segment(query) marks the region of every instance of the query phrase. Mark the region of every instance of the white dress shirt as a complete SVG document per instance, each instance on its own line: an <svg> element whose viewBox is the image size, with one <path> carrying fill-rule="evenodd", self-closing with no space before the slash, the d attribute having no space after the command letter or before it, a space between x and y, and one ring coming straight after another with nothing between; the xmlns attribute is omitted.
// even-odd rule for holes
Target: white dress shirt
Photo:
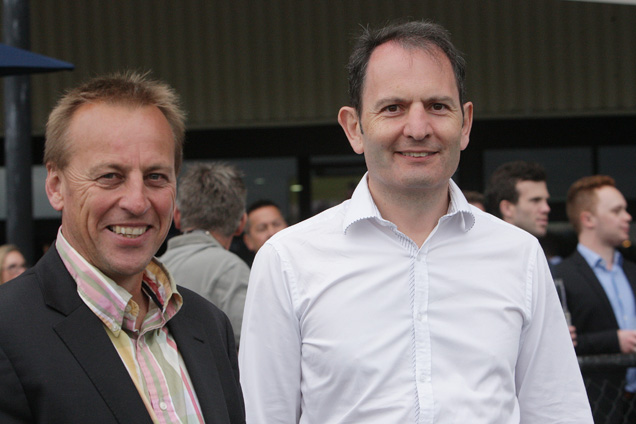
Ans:
<svg viewBox="0 0 636 424"><path fill-rule="evenodd" d="M350 200L276 234L259 251L252 268L245 309L240 353L241 380L249 424L303 423L310 424L358 423L371 424L431 423L514 424L593 423L574 350L544 255L535 237L469 205L454 182L450 182L451 205L420 249L392 223L382 218L369 193L365 175Z"/></svg>

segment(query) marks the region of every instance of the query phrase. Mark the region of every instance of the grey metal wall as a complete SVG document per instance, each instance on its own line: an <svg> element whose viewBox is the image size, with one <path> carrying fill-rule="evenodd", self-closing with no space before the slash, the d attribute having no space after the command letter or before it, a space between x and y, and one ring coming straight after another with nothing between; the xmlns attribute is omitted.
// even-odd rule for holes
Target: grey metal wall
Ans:
<svg viewBox="0 0 636 424"><path fill-rule="evenodd" d="M334 122L338 108L346 102L346 76L344 70L352 35L358 32L360 24L377 25L398 17L431 18L451 30L455 43L467 55L469 96L476 104L476 118L524 116L562 116L604 114L632 114L636 112L636 6L615 5L553 0L201 0L31 0L32 50L75 63L76 71L33 76L33 132L41 133L50 108L63 90L95 74L124 69L151 69L154 75L173 84L182 95L189 117L189 128L211 128Z"/></svg>

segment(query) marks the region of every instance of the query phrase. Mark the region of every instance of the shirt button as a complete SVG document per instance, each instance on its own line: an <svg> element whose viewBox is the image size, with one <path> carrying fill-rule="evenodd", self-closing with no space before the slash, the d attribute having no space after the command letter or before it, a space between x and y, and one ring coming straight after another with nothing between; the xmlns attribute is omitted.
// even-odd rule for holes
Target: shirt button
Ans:
<svg viewBox="0 0 636 424"><path fill-rule="evenodd" d="M159 406L161 410L165 411L167 408L167 404L164 402L160 402Z"/></svg>

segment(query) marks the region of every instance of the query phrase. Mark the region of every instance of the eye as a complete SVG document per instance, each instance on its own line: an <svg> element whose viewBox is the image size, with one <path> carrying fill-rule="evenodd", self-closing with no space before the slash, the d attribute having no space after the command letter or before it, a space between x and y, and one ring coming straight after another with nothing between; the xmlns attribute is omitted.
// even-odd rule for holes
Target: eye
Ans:
<svg viewBox="0 0 636 424"><path fill-rule="evenodd" d="M153 173L148 176L148 179L155 181L156 181L166 178L161 174L157 173Z"/></svg>
<svg viewBox="0 0 636 424"><path fill-rule="evenodd" d="M110 185L115 184L121 180L121 176L119 174L115 173L107 173L102 175L97 178L97 182L107 185Z"/></svg>
<svg viewBox="0 0 636 424"><path fill-rule="evenodd" d="M447 108L445 104L439 103L435 103L432 105L432 109L436 111L442 111L446 109Z"/></svg>
<svg viewBox="0 0 636 424"><path fill-rule="evenodd" d="M396 104L392 104L392 105L385 106L382 110L386 112L393 113L399 112L400 110L400 106Z"/></svg>
<svg viewBox="0 0 636 424"><path fill-rule="evenodd" d="M146 180L151 184L156 185L163 185L169 182L169 179L167 175L162 173L151 173L146 176Z"/></svg>

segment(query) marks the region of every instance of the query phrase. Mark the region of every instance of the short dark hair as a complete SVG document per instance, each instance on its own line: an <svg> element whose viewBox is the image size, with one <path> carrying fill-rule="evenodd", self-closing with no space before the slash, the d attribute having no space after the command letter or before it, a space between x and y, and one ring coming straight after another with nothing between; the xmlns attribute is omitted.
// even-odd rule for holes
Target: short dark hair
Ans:
<svg viewBox="0 0 636 424"><path fill-rule="evenodd" d="M188 166L179 179L177 194L177 206L181 215L181 228L186 229L190 228L216 231L227 237L232 236L238 227L245 211L246 191L242 172L237 168L229 164L217 162L197 163Z"/></svg>
<svg viewBox="0 0 636 424"><path fill-rule="evenodd" d="M250 213L258 209L265 207L270 207L268 206L274 207L280 211L282 216L281 208L276 203L271 200L267 199L260 199L255 201L249 205L246 212L248 217L244 230L245 233L248 233L250 228L250 222L249 217Z"/></svg>
<svg viewBox="0 0 636 424"><path fill-rule="evenodd" d="M268 206L272 206L275 207L280 210L280 208L276 203L271 200L267 199L260 199L256 201L255 201L248 206L247 210L247 214L248 214L257 209Z"/></svg>
<svg viewBox="0 0 636 424"><path fill-rule="evenodd" d="M502 215L499 206L502 200L506 200L515 205L519 199L519 194L516 188L517 183L521 181L533 181L537 182L546 181L546 173L544 168L537 163L519 160L505 163L501 165L495 170L491 176L485 191L486 202L485 207L488 212L502 219Z"/></svg>
<svg viewBox="0 0 636 424"><path fill-rule="evenodd" d="M376 47L388 42L398 42L403 48L414 49L420 49L433 52L436 48L442 51L449 60L453 69L459 94L460 105L464 105L465 95L465 60L460 51L456 49L450 40L450 33L440 25L429 21L409 21L411 22L394 23L377 30L372 30L368 27L364 27L354 46L347 65L349 86L350 105L355 109L360 117L362 110L362 94L369 60Z"/></svg>
<svg viewBox="0 0 636 424"><path fill-rule="evenodd" d="M485 203L485 196L481 193L477 191L471 190L465 190L467 191L463 191L463 193L467 201L472 204L475 203L481 203L483 206Z"/></svg>

